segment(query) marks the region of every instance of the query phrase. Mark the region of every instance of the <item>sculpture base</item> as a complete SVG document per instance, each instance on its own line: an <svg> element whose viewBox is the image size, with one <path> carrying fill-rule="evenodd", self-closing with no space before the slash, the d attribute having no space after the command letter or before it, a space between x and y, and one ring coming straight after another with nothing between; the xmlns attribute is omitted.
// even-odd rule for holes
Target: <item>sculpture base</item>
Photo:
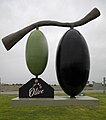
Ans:
<svg viewBox="0 0 106 120"><path fill-rule="evenodd" d="M87 106L95 106L99 105L99 99L97 99L92 97L86 96L76 96L76 98L71 98L68 96L54 96L54 98L19 98L19 97L12 99L12 105L15 106L67 106L71 105L75 106L79 105L82 106L80 105Z"/></svg>

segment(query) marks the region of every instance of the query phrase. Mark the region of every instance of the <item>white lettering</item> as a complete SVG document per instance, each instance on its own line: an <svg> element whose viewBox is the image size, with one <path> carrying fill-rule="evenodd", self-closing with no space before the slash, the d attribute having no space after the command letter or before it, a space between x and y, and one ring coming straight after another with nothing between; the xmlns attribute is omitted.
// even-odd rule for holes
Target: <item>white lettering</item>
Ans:
<svg viewBox="0 0 106 120"><path fill-rule="evenodd" d="M35 83L32 88L29 89L29 97L33 97L35 95L43 94L44 93L44 89L39 89L42 88L41 84L39 83L37 84Z"/></svg>

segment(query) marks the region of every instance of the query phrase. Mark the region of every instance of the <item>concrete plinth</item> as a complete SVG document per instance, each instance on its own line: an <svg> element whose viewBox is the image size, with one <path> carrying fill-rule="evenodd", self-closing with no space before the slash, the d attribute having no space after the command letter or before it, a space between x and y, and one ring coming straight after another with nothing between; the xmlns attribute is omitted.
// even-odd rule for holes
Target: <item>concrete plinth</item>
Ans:
<svg viewBox="0 0 106 120"><path fill-rule="evenodd" d="M19 97L12 99L12 105L15 106L67 106L71 105L75 106L78 105L82 106L80 105L87 106L95 106L99 105L99 100L95 98L87 96L76 96L76 98L71 98L68 96L56 96L53 98L19 98Z"/></svg>

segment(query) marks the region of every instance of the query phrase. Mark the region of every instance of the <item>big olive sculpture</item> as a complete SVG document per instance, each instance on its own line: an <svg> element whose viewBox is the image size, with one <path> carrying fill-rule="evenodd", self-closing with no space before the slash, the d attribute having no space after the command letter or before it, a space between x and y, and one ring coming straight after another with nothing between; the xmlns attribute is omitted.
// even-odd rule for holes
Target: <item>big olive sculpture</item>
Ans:
<svg viewBox="0 0 106 120"><path fill-rule="evenodd" d="M48 46L46 38L43 33L39 30L34 30L29 36L28 41L27 39L26 50L26 62L30 72L34 75L37 76L41 74L42 74L46 67L48 58Z"/></svg>
<svg viewBox="0 0 106 120"><path fill-rule="evenodd" d="M88 48L85 40L83 36L78 31L74 29L71 29L67 31L61 39L59 44L58 46L56 58L56 67L57 77L60 85L66 94L67 94L72 97L74 97L82 91L86 84L88 79L90 67L90 60Z"/></svg>
<svg viewBox="0 0 106 120"><path fill-rule="evenodd" d="M20 40L24 37L27 33L36 28L37 30L33 31L29 37L27 42L26 49L26 62L29 69L31 73L37 77L43 72L46 66L48 58L48 47L46 39L42 32L38 30L39 28L39 27L46 26L55 26L68 27L71 29L67 31L61 39L59 44L58 46L56 58L56 67L57 77L60 85L66 94L67 94L72 97L74 97L80 93L83 89L86 84L87 81L89 76L90 66L90 60L88 48L85 40L81 34L76 30L73 28L75 27L83 25L100 16L100 13L98 9L96 8L95 8L90 12L85 16L85 17L78 21L71 23L64 23L56 21L49 21L51 20L44 21L40 21L32 24L22 29L3 38L2 41L6 49L9 50Z"/></svg>

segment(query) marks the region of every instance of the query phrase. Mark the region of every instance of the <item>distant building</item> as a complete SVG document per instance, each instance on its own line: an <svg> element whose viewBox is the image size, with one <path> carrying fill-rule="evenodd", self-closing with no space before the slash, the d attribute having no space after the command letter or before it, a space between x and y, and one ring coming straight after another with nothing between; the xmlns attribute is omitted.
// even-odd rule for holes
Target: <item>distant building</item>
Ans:
<svg viewBox="0 0 106 120"><path fill-rule="evenodd" d="M103 83L97 83L93 81L93 89L96 90L103 90L104 88L105 87L101 84Z"/></svg>

